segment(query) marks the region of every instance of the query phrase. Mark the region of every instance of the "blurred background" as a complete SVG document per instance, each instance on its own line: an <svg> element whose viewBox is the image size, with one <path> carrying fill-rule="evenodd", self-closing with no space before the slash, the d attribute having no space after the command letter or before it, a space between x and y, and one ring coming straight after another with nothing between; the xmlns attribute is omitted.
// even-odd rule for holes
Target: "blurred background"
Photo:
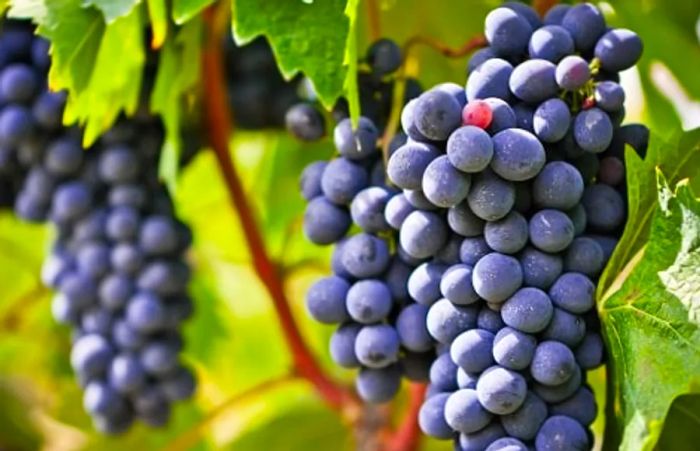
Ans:
<svg viewBox="0 0 700 451"><path fill-rule="evenodd" d="M191 291L196 303L196 315L186 324L186 359L196 370L200 385L194 401L178 405L168 428L157 432L138 425L122 438L105 438L95 433L82 407L82 395L69 366L70 331L53 323L50 313L50 293L39 281L41 263L53 232L47 227L22 224L8 212L0 213L0 450L156 449L315 450L354 449L353 435L337 414L327 408L306 382L288 377L292 363L266 291L254 273L237 217L231 208L212 153L204 151L183 172L175 201L180 216L194 230L195 242L189 258L195 270ZM304 291L314 280L328 272L329 250L310 245L301 234L302 199L297 190L297 177L308 162L333 156L332 143L328 139L313 145L297 143L282 130L268 129L257 132L236 130L231 138L231 152L237 163L269 252L283 270L286 289L304 336L329 374L350 384L353 375L332 364L325 349L333 327L313 323L304 310ZM633 29L643 38L646 50L638 67L623 73L622 83L627 93L627 122L643 122L661 136L700 125L700 0L623 0L600 4L611 25ZM482 29L484 16L498 1L414 0L381 0L381 34L402 43L415 34L437 39L457 48ZM409 55L408 72L419 79L425 88L446 80L464 84L467 58L449 59L422 45ZM358 48L361 55L368 44L362 1L358 15ZM590 377L601 405L604 398L604 372L598 371ZM423 449L451 449L451 443L423 440ZM263 383L253 395L238 396ZM601 421L596 422L596 433L602 432ZM405 403L405 396L395 402Z"/></svg>

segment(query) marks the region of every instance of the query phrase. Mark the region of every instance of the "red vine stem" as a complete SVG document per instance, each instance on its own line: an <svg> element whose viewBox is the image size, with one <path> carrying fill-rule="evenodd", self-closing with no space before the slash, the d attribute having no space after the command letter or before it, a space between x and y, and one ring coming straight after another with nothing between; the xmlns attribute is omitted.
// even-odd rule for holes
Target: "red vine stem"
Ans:
<svg viewBox="0 0 700 451"><path fill-rule="evenodd" d="M436 39L428 36L417 35L410 38L404 45L404 57L415 46L421 44L432 48L449 58L458 58L466 55L478 48L486 46L487 44L486 38L482 35L475 36L470 39L461 46L456 48L451 47Z"/></svg>
<svg viewBox="0 0 700 451"><path fill-rule="evenodd" d="M228 145L232 126L231 114L227 103L226 86L223 65L223 34L227 29L227 20L221 20L219 14L227 16L226 2L221 2L224 8L209 7L204 15L206 23L206 40L202 57L202 62L204 93L204 103L209 140L217 158L220 170L227 188L232 206L238 215L253 262L255 272L264 285L274 305L287 344L292 354L295 373L309 381L328 404L337 409L351 407L358 403L348 390L336 384L328 378L314 357L303 339L290 307L278 269L268 255L251 207L230 154Z"/></svg>
<svg viewBox="0 0 700 451"><path fill-rule="evenodd" d="M422 434L419 427L418 420L418 413L422 405L427 387L427 384L417 383L412 383L409 388L409 404L404 418L399 426L389 438L385 451L414 451L418 449Z"/></svg>

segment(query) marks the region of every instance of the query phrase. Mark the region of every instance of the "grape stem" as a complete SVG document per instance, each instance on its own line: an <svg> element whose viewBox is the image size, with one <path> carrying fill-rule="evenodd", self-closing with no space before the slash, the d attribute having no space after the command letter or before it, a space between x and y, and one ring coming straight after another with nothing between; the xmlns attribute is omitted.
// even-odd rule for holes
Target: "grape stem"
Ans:
<svg viewBox="0 0 700 451"><path fill-rule="evenodd" d="M386 451L414 451L418 449L420 443L421 433L418 422L418 414L423 402L427 386L425 383L412 383L409 388L409 403L404 417L399 425L387 441Z"/></svg>
<svg viewBox="0 0 700 451"><path fill-rule="evenodd" d="M536 12L538 13L540 17L544 17L545 14L554 6L560 2L557 0L533 0L532 5Z"/></svg>
<svg viewBox="0 0 700 451"><path fill-rule="evenodd" d="M285 340L292 354L295 374L309 381L328 404L335 409L348 413L359 410L359 403L348 389L337 384L326 375L304 340L292 313L288 299L285 293L281 273L268 255L252 209L229 151L229 140L233 124L227 98L223 59L223 37L228 29L228 2L220 2L207 9L204 15L206 23L206 40L202 54L203 86L205 91L203 96L207 133L212 148L214 152L233 207L239 218L252 259L254 270L266 289L272 301L282 329Z"/></svg>
<svg viewBox="0 0 700 451"><path fill-rule="evenodd" d="M476 49L486 46L487 44L486 38L482 35L475 36L470 39L461 46L456 48L451 47L437 39L427 36L417 35L412 37L404 44L403 53L405 59L412 48L418 45L425 45L439 52L445 56L451 58L459 58L467 55Z"/></svg>
<svg viewBox="0 0 700 451"><path fill-rule="evenodd" d="M380 10L378 0L365 0L365 8L367 17L368 29L369 36L371 41L375 41L381 38L381 27Z"/></svg>

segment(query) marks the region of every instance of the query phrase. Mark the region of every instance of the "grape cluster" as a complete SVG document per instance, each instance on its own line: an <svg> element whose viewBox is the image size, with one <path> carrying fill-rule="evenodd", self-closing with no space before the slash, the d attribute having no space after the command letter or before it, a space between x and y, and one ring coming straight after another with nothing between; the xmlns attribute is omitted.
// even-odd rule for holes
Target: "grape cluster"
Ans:
<svg viewBox="0 0 700 451"><path fill-rule="evenodd" d="M53 316L60 323L72 326L74 333L70 362L84 391L83 405L100 431L114 434L126 431L136 418L153 427L163 426L168 421L171 403L191 397L195 386L194 374L179 359L183 344L179 331L182 322L192 315L192 301L186 292L190 271L183 254L191 243L191 233L185 225L177 220L168 194L157 178L157 159L164 135L158 120L145 116L121 120L90 149L83 151L77 141L59 148L60 152L49 146L41 163L32 169L47 172L52 182L42 194L50 199L48 217L57 230L57 238L42 269L42 281L57 291L52 303Z"/></svg>
<svg viewBox="0 0 700 451"><path fill-rule="evenodd" d="M429 367L434 357L432 340L425 326L426 308L411 301L407 289L408 277L417 263L414 259L397 248L398 234L394 228L395 218L385 214L385 210L398 191L387 185L383 159L377 146L380 130L372 119L362 115L355 131L349 118L342 119L334 129L333 138L339 156L329 162L319 161L312 163L303 171L300 182L302 195L308 202L304 216L304 233L310 241L320 245L335 244L332 260L333 275L318 280L307 292L307 308L313 318L322 323L339 325L330 341L331 358L339 365L348 368L361 368L355 382L361 399L376 403L388 401L398 392L402 375L411 380L427 380ZM379 55L373 60L378 68L384 67L383 75L398 68L401 56ZM405 135L399 134L390 147L389 152L406 142Z"/></svg>
<svg viewBox="0 0 700 451"><path fill-rule="evenodd" d="M52 147L59 154L71 139L70 133L62 127L62 117L65 100L65 94L47 91L47 73L50 63L47 41L33 35L33 30L30 24L18 21L5 20L0 35L0 122L0 208L14 208L18 215L26 219L36 221L45 219L48 206L48 199L40 198L44 187L48 182L46 173L32 169L43 157L43 148ZM51 161L50 166L58 172L71 162Z"/></svg>
<svg viewBox="0 0 700 451"><path fill-rule="evenodd" d="M401 49L395 42L389 39L379 39L370 45L358 70L358 84L360 107L363 115L370 120L380 130L384 129L392 108L395 75L402 63ZM315 141L320 139L326 134L326 121L318 105L310 101L304 101L296 104L287 111L285 120L288 131L297 138L303 141ZM417 80L408 77L405 88L404 103L418 96L422 90ZM345 99L341 99L333 108L333 116L336 121L341 121L349 116L348 105Z"/></svg>
<svg viewBox="0 0 700 451"><path fill-rule="evenodd" d="M602 364L604 351L595 309L596 282L616 244L626 218L623 147L628 143L644 154L648 133L642 125L620 126L624 116L624 95L616 73L634 65L643 51L640 39L631 30L607 29L602 13L590 3L556 7L542 20L527 6L513 1L488 13L484 29L489 45L470 58L466 88L448 82L428 90L405 106L400 120L409 140L393 153L386 168L391 183L404 190L387 201L385 213L399 233L399 250L419 264L406 281L410 298L425 311L425 327L436 344L437 356L430 370L430 390L418 417L421 428L430 436L455 440L456 450L580 450L593 446L589 427L596 415L596 405L585 372Z"/></svg>
<svg viewBox="0 0 700 451"><path fill-rule="evenodd" d="M285 81L278 69L270 46L264 38L259 38L248 44L240 47L235 44L232 39L227 39L225 57L229 102L237 128L249 129L280 128L284 126L286 111L294 104L299 101L298 89L300 81L300 76L289 82Z"/></svg>

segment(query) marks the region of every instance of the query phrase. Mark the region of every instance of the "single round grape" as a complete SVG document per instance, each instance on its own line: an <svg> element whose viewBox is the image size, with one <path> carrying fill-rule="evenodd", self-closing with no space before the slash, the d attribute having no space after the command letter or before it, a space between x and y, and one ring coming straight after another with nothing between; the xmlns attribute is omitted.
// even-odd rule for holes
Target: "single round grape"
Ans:
<svg viewBox="0 0 700 451"><path fill-rule="evenodd" d="M438 342L445 344L449 344L461 333L475 326L478 313L478 309L469 306L465 307L454 305L446 299L441 299L431 306L426 319L427 326L430 333Z"/></svg>
<svg viewBox="0 0 700 451"><path fill-rule="evenodd" d="M391 293L385 283L381 281L373 279L365 279L357 282L350 287L346 297L347 310L352 318L359 323L370 324L380 321L386 317L390 311L392 306L392 300Z"/></svg>
<svg viewBox="0 0 700 451"><path fill-rule="evenodd" d="M459 451L483 451L492 443L501 438L505 435L505 432L499 421L495 421L484 428L476 432L469 434L460 434L458 439Z"/></svg>
<svg viewBox="0 0 700 451"><path fill-rule="evenodd" d="M491 167L495 173L507 180L514 181L522 181L530 179L536 176L545 164L546 156L543 146L537 138L527 131L513 128L497 133L493 138L494 152Z"/></svg>
<svg viewBox="0 0 700 451"><path fill-rule="evenodd" d="M539 383L550 386L555 386L564 383L572 377L577 368L576 362L573 353L565 344L555 341L543 341L537 347L534 354L530 369L533 378Z"/></svg>
<svg viewBox="0 0 700 451"><path fill-rule="evenodd" d="M493 50L498 54L504 56L518 56L524 53L533 29L529 22L522 16L511 9L507 8L496 8L489 13L485 20L485 33L487 41Z"/></svg>
<svg viewBox="0 0 700 451"><path fill-rule="evenodd" d="M455 338L450 347L450 354L453 361L467 372L472 373L478 373L483 371L494 363L494 359L492 353L492 349L495 335L488 331L479 329L471 329L462 333Z"/></svg>
<svg viewBox="0 0 700 451"><path fill-rule="evenodd" d="M553 253L561 251L567 248L574 238L574 227L570 218L564 213L560 211L551 209L546 209L538 211L530 220L529 226L530 238L532 244L542 251Z"/></svg>
<svg viewBox="0 0 700 451"><path fill-rule="evenodd" d="M566 400L550 406L551 415L564 415L574 419L584 426L591 426L597 415L597 407L594 395L587 387L581 387L575 394Z"/></svg>
<svg viewBox="0 0 700 451"><path fill-rule="evenodd" d="M514 111L507 102L499 98L486 98L484 102L488 105L492 112L492 119L490 124L486 130L489 134L494 135L503 130L516 127L516 119Z"/></svg>
<svg viewBox="0 0 700 451"><path fill-rule="evenodd" d="M506 415L514 412L523 404L527 391L527 383L523 377L518 373L499 366L493 366L483 372L478 381L476 389L479 401L484 408L490 412L499 415Z"/></svg>
<svg viewBox="0 0 700 451"><path fill-rule="evenodd" d="M63 223L69 222L77 219L87 212L90 206L92 200L92 196L89 187L84 183L77 181L73 181L64 183L57 188L54 195L51 210L51 216L56 222Z"/></svg>
<svg viewBox="0 0 700 451"><path fill-rule="evenodd" d="M446 90L436 87L420 96L414 108L414 118L415 124L421 134L430 139L437 140L445 140L461 123L462 105L456 97ZM462 89L458 88L459 95L462 96Z"/></svg>
<svg viewBox="0 0 700 451"><path fill-rule="evenodd" d="M359 361L365 366L372 368L383 368L398 360L400 342L398 334L394 328L385 324L377 324L373 325L365 325L358 333L355 342L355 353Z"/></svg>
<svg viewBox="0 0 700 451"><path fill-rule="evenodd" d="M112 334L112 339L115 345L124 350L137 350L143 347L146 341L146 336L133 328L125 320L117 319L113 325Z"/></svg>
<svg viewBox="0 0 700 451"><path fill-rule="evenodd" d="M564 4L557 4L548 10L544 17L543 21L545 25L560 25L563 19L564 15L568 12L572 5Z"/></svg>
<svg viewBox="0 0 700 451"><path fill-rule="evenodd" d="M388 266L390 257L387 244L384 240L368 234L361 233L351 237L344 243L341 258L342 265L353 276L359 278L377 277L384 272Z"/></svg>
<svg viewBox="0 0 700 451"><path fill-rule="evenodd" d="M598 40L603 34L606 28L605 20L601 12L593 4L587 3L583 3L571 7L562 18L561 24L571 35L574 40L577 50L584 52L592 50Z"/></svg>
<svg viewBox="0 0 700 451"><path fill-rule="evenodd" d="M93 334L88 334L79 338L73 345L71 352L70 359L71 365L75 372L85 379L89 379L102 373L108 368L113 356L113 349L109 342L101 335Z"/></svg>
<svg viewBox="0 0 700 451"><path fill-rule="evenodd" d="M364 401L374 403L381 403L386 402L394 398L400 387L401 377L401 369L396 365L390 365L383 368L363 368L358 374L356 380L356 388L359 395Z"/></svg>
<svg viewBox="0 0 700 451"><path fill-rule="evenodd" d="M124 399L107 384L101 381L92 381L86 386L83 401L83 408L92 415L109 415L119 411L123 407Z"/></svg>
<svg viewBox="0 0 700 451"><path fill-rule="evenodd" d="M494 303L500 303L507 299L521 287L522 283L522 269L517 259L500 253L490 253L479 260L474 267L472 277L474 289L479 296L488 301Z"/></svg>
<svg viewBox="0 0 700 451"><path fill-rule="evenodd" d="M508 435L519 439L528 441L534 439L539 429L548 416L548 407L540 398L529 390L522 405L517 411L507 415L501 416L501 423Z"/></svg>
<svg viewBox="0 0 700 451"><path fill-rule="evenodd" d="M285 126L289 133L298 139L305 141L316 141L322 138L325 134L325 120L321 112L311 104L302 102L292 106L287 111L285 115Z"/></svg>
<svg viewBox="0 0 700 451"><path fill-rule="evenodd" d="M467 125L456 130L451 134L447 142L446 150L450 163L457 169L463 172L471 173L483 171L489 164L493 156L493 144L490 136L483 130L475 126Z"/></svg>
<svg viewBox="0 0 700 451"><path fill-rule="evenodd" d="M110 268L110 248L104 243L95 241L87 243L80 247L76 254L76 265L78 270L83 274L88 275L99 280L102 276L106 275Z"/></svg>
<svg viewBox="0 0 700 451"><path fill-rule="evenodd" d="M449 352L444 352L437 357L432 364L430 370L430 384L440 391L449 392L455 391L457 388L457 374L458 368L451 358Z"/></svg>
<svg viewBox="0 0 700 451"><path fill-rule="evenodd" d="M117 242L135 241L140 231L144 239L144 243L139 243L142 250L144 246L148 249L158 250L161 245L164 247L171 246L175 247L177 238L175 230L167 227L173 225L164 217L158 217L165 222L157 221L151 223L149 227L140 227L140 216L137 210L130 207L118 207L111 210L106 218L105 227L106 236L111 240Z"/></svg>
<svg viewBox="0 0 700 451"><path fill-rule="evenodd" d="M635 65L642 55L643 47L642 41L637 34L630 30L626 29L612 29L606 33L597 41L594 52L595 56L599 61L602 69L613 72L619 72L627 69Z"/></svg>
<svg viewBox="0 0 700 451"><path fill-rule="evenodd" d="M62 119L67 96L65 92L53 92L47 91L40 94L35 101L32 107L32 115L39 125L49 130L58 130L62 125Z"/></svg>
<svg viewBox="0 0 700 451"><path fill-rule="evenodd" d="M475 237L473 238L464 238L460 247L460 258L461 262L471 266L474 266L484 256L492 252L492 249L487 245L485 240L481 237Z"/></svg>
<svg viewBox="0 0 700 451"><path fill-rule="evenodd" d="M20 63L13 63L5 67L0 74L0 95L5 102L10 103L28 103L35 95L39 87L39 81L36 73L30 66Z"/></svg>
<svg viewBox="0 0 700 451"><path fill-rule="evenodd" d="M403 193L399 193L392 196L387 202L384 211L384 219L389 226L396 230L400 230L401 226L408 215L416 209L408 201Z"/></svg>
<svg viewBox="0 0 700 451"><path fill-rule="evenodd" d="M153 215L144 220L139 233L139 243L143 251L148 255L161 256L170 254L174 252L178 249L180 236L178 231L176 222L167 216L159 215Z"/></svg>
<svg viewBox="0 0 700 451"><path fill-rule="evenodd" d="M415 122L415 107L418 100L416 97L405 104L401 114L401 123L403 131L415 142L429 142L430 140L421 133L418 129Z"/></svg>
<svg viewBox="0 0 700 451"><path fill-rule="evenodd" d="M597 176L597 179L600 183L612 186L617 186L622 184L625 180L625 166L621 159L611 156L600 159L600 165Z"/></svg>
<svg viewBox="0 0 700 451"><path fill-rule="evenodd" d="M480 218L487 221L494 221L503 218L510 212L514 205L515 201L515 186L510 182L502 179L494 174L488 172L484 172L474 177L470 191L467 197L468 206L475 215Z"/></svg>
<svg viewBox="0 0 700 451"><path fill-rule="evenodd" d="M416 258L426 258L436 254L446 243L448 230L446 223L442 217L434 213L417 210L408 215L401 227L400 234L400 241L402 248L412 256Z"/></svg>
<svg viewBox="0 0 700 451"><path fill-rule="evenodd" d="M474 389L460 389L449 395L444 406L444 418L452 430L466 434L475 432L487 426L491 421L494 416L480 405L477 393Z"/></svg>
<svg viewBox="0 0 700 451"><path fill-rule="evenodd" d="M588 332L578 346L574 349L574 353L577 362L582 369L586 370L590 370L600 366L603 360L604 347L601 336L595 332Z"/></svg>
<svg viewBox="0 0 700 451"><path fill-rule="evenodd" d="M390 180L397 186L404 189L420 189L424 173L429 164L441 154L437 148L431 145L417 142L409 142L397 149L390 158L387 167L387 173Z"/></svg>
<svg viewBox="0 0 700 451"><path fill-rule="evenodd" d="M625 203L621 195L608 185L596 184L587 187L584 192L582 203L591 228L601 231L607 232L614 231L624 224L625 218Z"/></svg>
<svg viewBox="0 0 700 451"><path fill-rule="evenodd" d="M300 190L304 199L309 201L322 194L321 183L321 179L324 171L328 163L325 161L316 161L306 166L302 172L300 179Z"/></svg>
<svg viewBox="0 0 700 451"><path fill-rule="evenodd" d="M34 128L34 123L30 113L26 108L13 104L4 107L0 113L0 142L8 146L17 146L31 136Z"/></svg>
<svg viewBox="0 0 700 451"><path fill-rule="evenodd" d="M586 325L584 319L580 316L568 312L562 309L555 307L553 313L550 323L542 333L542 338L550 340L554 340L563 343L573 349L577 345L581 342L585 335L586 329Z"/></svg>
<svg viewBox="0 0 700 451"><path fill-rule="evenodd" d="M586 237L575 238L567 250L564 259L564 267L566 271L579 272L593 278L599 275L602 270L605 263L605 256L602 248L594 239Z"/></svg>
<svg viewBox="0 0 700 451"><path fill-rule="evenodd" d="M563 270L563 261L559 255L546 253L538 250L532 247L526 247L520 255L519 259L523 272L523 279L524 285L546 290L552 285Z"/></svg>
<svg viewBox="0 0 700 451"><path fill-rule="evenodd" d="M568 31L559 25L546 25L536 30L532 35L529 42L529 54L530 58L542 59L547 60L553 63L557 63L564 57L574 52L574 43L572 38Z"/></svg>
<svg viewBox="0 0 700 451"><path fill-rule="evenodd" d="M190 398L194 392L196 385L196 380L194 375L190 369L181 366L172 372L165 378L160 380L160 386L167 399L172 402L184 400Z"/></svg>
<svg viewBox="0 0 700 451"><path fill-rule="evenodd" d="M504 322L509 326L520 331L528 333L536 333L545 329L549 323L553 314L553 307L550 299L545 292L537 288L527 287L519 290L508 299L503 305L501 309L501 315Z"/></svg>
<svg viewBox="0 0 700 451"><path fill-rule="evenodd" d="M509 80L509 86L512 93L521 100L530 103L537 103L556 95L559 89L555 76L556 67L552 62L542 59L531 59L525 61L514 68Z"/></svg>
<svg viewBox="0 0 700 451"><path fill-rule="evenodd" d="M140 389L146 383L146 375L143 367L139 361L135 356L127 354L123 354L115 357L112 361L109 369L108 376L109 385L121 393L132 393Z"/></svg>
<svg viewBox="0 0 700 451"><path fill-rule="evenodd" d="M506 368L516 370L521 370L528 367L532 359L537 343L536 338L530 335L509 327L504 327L496 333L493 343L493 359L500 365Z"/></svg>
<svg viewBox="0 0 700 451"><path fill-rule="evenodd" d="M83 160L83 150L78 142L71 138L59 138L51 143L47 148L44 160L44 165L50 174L59 177L68 176L76 173L79 169Z"/></svg>
<svg viewBox="0 0 700 451"><path fill-rule="evenodd" d="M401 50L394 40L384 38L376 41L368 48L366 56L367 62L370 66L373 73L380 76L386 75L395 72L400 67L402 59Z"/></svg>
<svg viewBox="0 0 700 451"><path fill-rule="evenodd" d="M542 208L549 208L563 210L567 210L576 206L582 197L584 189L584 182L578 170L570 164L563 161L554 161L545 165L541 172L536 177L532 186L533 198L536 205Z"/></svg>
<svg viewBox="0 0 700 451"><path fill-rule="evenodd" d="M337 276L330 276L321 279L314 283L308 290L306 294L306 306L309 313L316 321L327 324L341 323L349 319L349 315L346 306L346 298L350 286L346 280Z"/></svg>
<svg viewBox="0 0 700 451"><path fill-rule="evenodd" d="M583 426L573 419L569 417L561 415L556 415L549 418L545 421L537 434L535 441L536 450L549 451L587 450L590 446L587 433Z"/></svg>
<svg viewBox="0 0 700 451"><path fill-rule="evenodd" d="M396 320L396 328L402 345L407 349L416 352L423 352L432 348L433 341L427 329L426 322L428 307L418 304L411 304L401 310Z"/></svg>
<svg viewBox="0 0 700 451"><path fill-rule="evenodd" d="M354 129L350 118L342 119L334 129L334 143L340 154L344 157L350 160L360 160L372 155L377 152L376 144L379 134L373 122L368 118L361 116L358 121L356 129Z"/></svg>
<svg viewBox="0 0 700 451"><path fill-rule="evenodd" d="M138 289L165 297L184 293L191 274L189 267L184 262L169 260L163 261L154 261L145 266L138 278L136 284Z"/></svg>
<svg viewBox="0 0 700 451"><path fill-rule="evenodd" d="M544 142L553 143L559 141L564 138L569 128L571 118L568 105L560 99L548 99L538 106L533 115L533 128L536 136Z"/></svg>
<svg viewBox="0 0 700 451"><path fill-rule="evenodd" d="M574 121L573 128L575 141L581 148L589 152L598 153L605 151L610 146L613 136L613 125L607 113L597 108L592 108L578 113Z"/></svg>
<svg viewBox="0 0 700 451"><path fill-rule="evenodd" d="M586 60L576 55L570 55L562 59L557 65L555 75L557 85L562 89L569 91L576 91L580 89L589 81L591 76L590 69Z"/></svg>
<svg viewBox="0 0 700 451"><path fill-rule="evenodd" d="M447 221L449 226L452 231L462 236L469 237L473 237L481 235L484 229L484 220L475 215L471 210L467 202L463 202L450 208L447 213Z"/></svg>
<svg viewBox="0 0 700 451"><path fill-rule="evenodd" d="M427 167L424 173L422 183L422 190L428 200L433 204L439 207L448 208L458 204L467 197L471 183L471 179L469 175L458 170L452 164L447 156L443 155L432 161Z"/></svg>
<svg viewBox="0 0 700 451"><path fill-rule="evenodd" d="M157 341L152 341L141 350L140 357L140 361L143 367L149 374L157 377L162 376L172 373L178 366L178 354L182 347L176 342L165 340L159 340Z"/></svg>
<svg viewBox="0 0 700 451"><path fill-rule="evenodd" d="M462 124L466 126L473 126L480 129L487 129L490 125L493 119L493 112L489 104L484 100L477 99L472 101L465 105L462 111Z"/></svg>
<svg viewBox="0 0 700 451"><path fill-rule="evenodd" d="M128 275L132 275L139 271L142 265L144 258L143 254L139 248L129 243L120 243L113 247L110 257L111 263L114 269Z"/></svg>
<svg viewBox="0 0 700 451"><path fill-rule="evenodd" d="M489 247L495 251L505 254L513 254L518 252L524 247L528 240L528 224L526 219L520 214L512 210L507 216L497 221L487 222L484 229L484 237Z"/></svg>
<svg viewBox="0 0 700 451"><path fill-rule="evenodd" d="M365 231L369 233L377 233L389 230L389 227L384 217L384 211L389 199L391 196L391 192L383 187L373 186L359 192L353 200L350 207L351 216L355 224L362 228Z"/></svg>
<svg viewBox="0 0 700 451"><path fill-rule="evenodd" d="M572 396L581 386L583 376L579 367L575 364L573 375L564 382L557 385L547 385L536 382L532 383L532 389L541 399L550 404L561 402Z"/></svg>
<svg viewBox="0 0 700 451"><path fill-rule="evenodd" d="M131 298L126 308L125 315L128 325L139 332L148 333L153 332L159 329L163 326L165 319L165 307L160 299L156 296L147 292L139 292Z"/></svg>
<svg viewBox="0 0 700 451"><path fill-rule="evenodd" d="M471 56L468 62L467 73L468 75L475 70L479 66L483 63L494 58L497 58L497 55L491 47L484 47L474 52Z"/></svg>
<svg viewBox="0 0 700 451"><path fill-rule="evenodd" d="M139 169L138 158L132 149L119 145L107 148L99 157L98 172L100 177L104 182L111 183L124 183L132 181L138 176Z"/></svg>
<svg viewBox="0 0 700 451"><path fill-rule="evenodd" d="M340 326L332 335L329 344L330 354L333 361L340 366L346 368L352 368L359 367L361 364L355 353L355 345L358 333L362 329L361 325L354 323L347 323Z"/></svg>
<svg viewBox="0 0 700 451"><path fill-rule="evenodd" d="M530 6L522 3L518 1L507 1L500 6L511 9L526 19L531 26L533 30L534 30L542 26L542 22L538 13Z"/></svg>
<svg viewBox="0 0 700 451"><path fill-rule="evenodd" d="M448 268L443 274L440 283L440 291L444 297L454 304L461 305L466 305L474 303L478 301L479 297L474 290L472 283L472 276L473 268L465 264L457 264Z"/></svg>
<svg viewBox="0 0 700 451"><path fill-rule="evenodd" d="M367 186L368 182L368 175L366 170L359 165L345 158L340 157L329 162L324 171L321 180L321 185L323 193L329 201L341 205L346 205L350 203L357 193Z"/></svg>
<svg viewBox="0 0 700 451"><path fill-rule="evenodd" d="M549 294L552 301L556 306L573 313L584 313L592 308L594 304L595 285L586 275L575 272L568 272L561 275L554 283L549 290Z"/></svg>
<svg viewBox="0 0 700 451"><path fill-rule="evenodd" d="M446 421L445 416L445 405L450 393L439 393L434 396L427 398L422 405L418 414L418 421L421 431L429 436L440 439L449 439L454 435L454 431Z"/></svg>
<svg viewBox="0 0 700 451"><path fill-rule="evenodd" d="M466 91L468 101L493 97L499 98L507 101L510 97L509 80L513 71L513 66L505 60L500 58L492 58L482 63L471 72L467 80Z"/></svg>
<svg viewBox="0 0 700 451"><path fill-rule="evenodd" d="M594 97L595 95L596 106L607 112L616 112L623 108L625 99L625 92L621 85L615 82L609 81L602 81L596 85Z"/></svg>
<svg viewBox="0 0 700 451"><path fill-rule="evenodd" d="M419 265L412 273L407 282L408 291L412 299L419 303L427 306L431 305L440 298L440 290L441 278L447 267L441 264L430 262Z"/></svg>

